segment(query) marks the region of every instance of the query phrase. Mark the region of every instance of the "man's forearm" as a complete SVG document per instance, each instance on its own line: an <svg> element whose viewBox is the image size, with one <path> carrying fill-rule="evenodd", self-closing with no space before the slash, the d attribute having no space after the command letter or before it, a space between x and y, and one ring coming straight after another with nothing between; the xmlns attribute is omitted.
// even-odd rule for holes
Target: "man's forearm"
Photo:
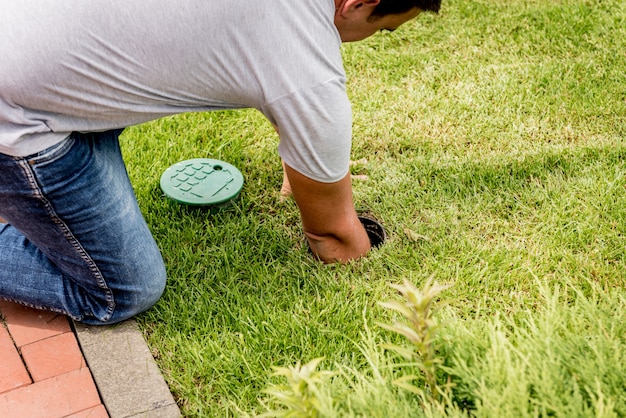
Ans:
<svg viewBox="0 0 626 418"><path fill-rule="evenodd" d="M358 218L353 205L351 184L349 174L337 183L321 183L310 179L285 165L285 170L290 182L294 198L300 209L304 231L312 251L315 255L325 262L344 262L361 257L369 251L370 245L368 236Z"/></svg>

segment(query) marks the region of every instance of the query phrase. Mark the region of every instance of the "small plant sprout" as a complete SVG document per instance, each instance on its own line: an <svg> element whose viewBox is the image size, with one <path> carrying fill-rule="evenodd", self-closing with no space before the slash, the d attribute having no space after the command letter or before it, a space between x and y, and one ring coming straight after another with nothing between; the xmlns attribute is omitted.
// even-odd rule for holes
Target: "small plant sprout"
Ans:
<svg viewBox="0 0 626 418"><path fill-rule="evenodd" d="M271 396L277 404L281 404L287 409L277 410L271 410L260 417L313 418L320 416L320 411L322 407L318 390L320 385L330 376L335 373L328 371L320 371L316 370L323 358L316 358L306 364L301 366L299 361L294 367L274 367L275 372L273 376L284 376L287 380L287 385L274 385L262 391Z"/></svg>
<svg viewBox="0 0 626 418"><path fill-rule="evenodd" d="M437 366L440 362L434 351L434 342L439 327L434 317L440 306L433 308L433 302L442 291L450 287L449 285L439 285L431 276L425 283L423 290L419 290L415 285L405 279L403 285L389 285L399 291L404 298L404 301L391 301L378 303L383 307L399 312L406 320L405 322L395 322L391 325L387 324L378 324L382 327L405 337L411 342L412 347L405 347L389 343L383 345L383 347L395 352L407 360L418 366L424 376L408 375L395 380L394 384L422 396L424 392L421 388L414 385L411 381L423 380L425 384L430 390L430 394L435 400L439 400L439 392L436 375Z"/></svg>

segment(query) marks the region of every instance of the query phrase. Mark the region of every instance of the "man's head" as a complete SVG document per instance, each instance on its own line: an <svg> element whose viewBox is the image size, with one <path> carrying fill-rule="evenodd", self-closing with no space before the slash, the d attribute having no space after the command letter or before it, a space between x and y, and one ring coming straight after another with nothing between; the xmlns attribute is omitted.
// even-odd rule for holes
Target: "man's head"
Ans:
<svg viewBox="0 0 626 418"><path fill-rule="evenodd" d="M335 0L336 9L334 21L343 42L348 42L362 40L381 30L394 30L404 23L414 18L422 11L438 12L442 0Z"/></svg>

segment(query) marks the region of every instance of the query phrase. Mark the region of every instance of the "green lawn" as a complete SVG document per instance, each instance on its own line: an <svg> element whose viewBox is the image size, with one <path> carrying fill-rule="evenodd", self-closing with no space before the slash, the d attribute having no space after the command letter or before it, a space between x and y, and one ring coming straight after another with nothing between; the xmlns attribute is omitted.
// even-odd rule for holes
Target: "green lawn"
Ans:
<svg viewBox="0 0 626 418"><path fill-rule="evenodd" d="M364 259L346 266L319 264L308 255L294 201L278 202L282 174L276 149L278 139L269 123L256 110L179 115L128 129L123 136L123 148L141 208L162 250L170 280L161 302L138 319L154 355L185 417L253 416L269 411L285 411L276 393L296 399L295 406L310 407L322 416L472 416L487 417L573 416L626 417L626 3L621 0L445 0L440 15L424 15L392 33L381 33L363 42L343 46L354 115L353 160L368 159L353 167L354 174L368 175L368 180L353 182L357 209L374 215L388 228L388 243ZM182 207L166 199L157 186L161 173L174 162L197 157L219 158L237 166L245 177L244 189L234 208L218 214ZM438 294L431 350L405 359L386 347L387 342L410 349L410 341L380 325L402 319L378 302L404 300L391 285L408 280L421 289L430 276L450 287ZM275 367L291 368L322 356L318 374L302 381L297 394L286 385L297 377L274 376ZM428 381L423 365L431 360L436 382ZM410 375L416 377L403 386L392 381Z"/></svg>

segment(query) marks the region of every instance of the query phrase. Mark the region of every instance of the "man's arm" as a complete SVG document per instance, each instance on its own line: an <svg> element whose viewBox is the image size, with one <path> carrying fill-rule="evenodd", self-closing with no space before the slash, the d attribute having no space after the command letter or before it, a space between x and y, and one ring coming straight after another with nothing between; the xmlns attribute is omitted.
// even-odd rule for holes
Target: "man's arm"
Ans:
<svg viewBox="0 0 626 418"><path fill-rule="evenodd" d="M303 228L313 254L325 262L344 262L361 257L367 253L370 248L370 242L368 236L358 218L353 203L351 181L349 172L341 181L333 183L324 183L313 180L301 174L284 163L284 168L288 178L294 198L300 210Z"/></svg>

